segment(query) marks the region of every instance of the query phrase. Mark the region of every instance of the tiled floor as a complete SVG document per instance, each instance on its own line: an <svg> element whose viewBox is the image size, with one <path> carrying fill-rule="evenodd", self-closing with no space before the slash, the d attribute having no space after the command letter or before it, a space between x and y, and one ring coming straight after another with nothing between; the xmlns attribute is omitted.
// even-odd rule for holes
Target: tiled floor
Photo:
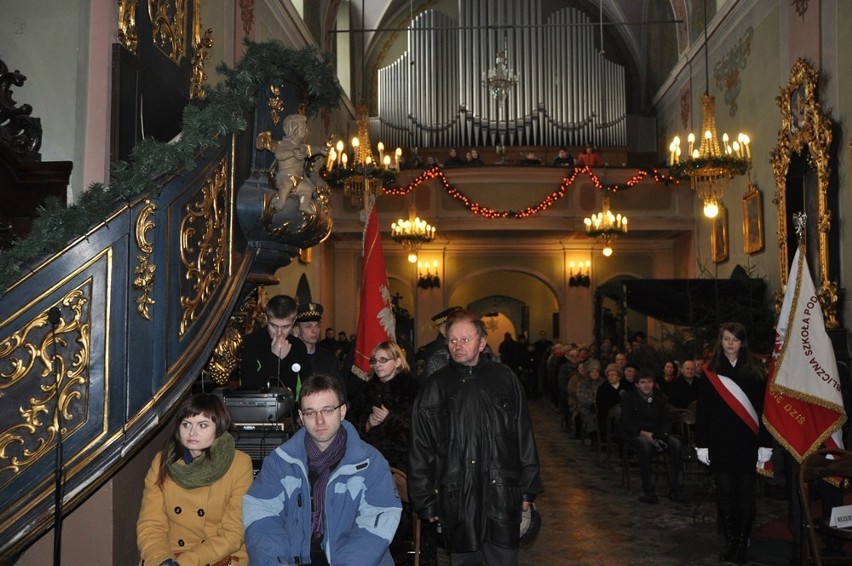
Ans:
<svg viewBox="0 0 852 566"><path fill-rule="evenodd" d="M715 508L706 476L697 466L689 481L690 504L676 503L664 497L668 492L665 477L658 480L659 505L650 505L637 501L641 491L638 470L631 470L630 490L622 486L621 470L618 466L601 463L596 453L560 430L558 415L549 400L539 399L530 401L546 492L537 499L537 507L543 518L543 525L538 538L532 546L521 551L520 562L525 565L547 564L554 566L563 564L590 565L718 565L719 540L716 533ZM778 540L762 540L754 537L750 554L752 565L786 565L790 563L791 544ZM785 516L786 503L767 498L759 498L757 525Z"/></svg>
<svg viewBox="0 0 852 566"><path fill-rule="evenodd" d="M657 506L638 502L641 491L638 469L631 469L629 489L623 486L620 466L603 463L591 448L572 439L568 433L561 431L557 413L550 401L539 399L530 402L540 458L545 492L537 500L537 507L543 519L542 527L535 544L520 551L520 564L555 566L567 565L590 566L633 565L677 566L686 565L719 565L718 557L721 541L716 532L715 507L711 492L711 483L699 463L687 477L690 503L675 503L665 497L668 491L664 475L658 480L657 491L661 498ZM784 566L791 564L792 546L780 534L775 540L753 536L750 554L751 564L758 566ZM782 521L786 514L786 502L762 497L758 501L757 525ZM439 552L439 566L448 566L448 558Z"/></svg>

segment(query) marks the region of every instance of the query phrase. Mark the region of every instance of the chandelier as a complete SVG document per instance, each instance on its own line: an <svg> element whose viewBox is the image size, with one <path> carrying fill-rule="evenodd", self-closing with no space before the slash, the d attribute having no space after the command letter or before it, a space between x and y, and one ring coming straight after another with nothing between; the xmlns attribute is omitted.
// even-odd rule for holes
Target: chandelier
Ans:
<svg viewBox="0 0 852 566"><path fill-rule="evenodd" d="M696 138L692 132L687 136L688 150L687 157L683 160L680 136L675 136L669 147L670 155L670 175L682 179L689 178L691 187L697 194L703 205L704 215L710 219L717 216L724 192L735 176L747 173L751 163L750 138L741 132L731 144L728 134L724 132L720 146L715 125L715 98L706 93L702 97L702 134L699 147L695 148Z"/></svg>
<svg viewBox="0 0 852 566"><path fill-rule="evenodd" d="M691 188L702 202L704 215L709 218L715 218L718 214L724 192L735 176L747 173L751 165L750 138L741 132L732 143L727 133L723 133L721 146L717 137L715 114L715 98L709 94L709 71L706 0L704 4L704 41L706 90L702 98L702 123L700 145L696 148L696 137L692 132L687 135L688 151L682 160L681 138L676 135L669 146L670 158L670 174L674 177L682 179L689 178Z"/></svg>
<svg viewBox="0 0 852 566"><path fill-rule="evenodd" d="M610 208L610 197L607 195L603 197L602 211L584 219L587 235L600 240L604 246L602 251L603 255L608 257L612 255L612 244L615 239L622 235L627 233L627 217L620 214L613 214Z"/></svg>
<svg viewBox="0 0 852 566"><path fill-rule="evenodd" d="M422 244L431 242L435 238L436 232L436 228L425 221L417 217L413 205L409 210L409 219L400 219L391 224L391 235L392 239L403 246L408 252L408 261L412 263L417 263L417 253L420 249Z"/></svg>
<svg viewBox="0 0 852 566"><path fill-rule="evenodd" d="M508 92L518 84L518 77L507 64L507 59L506 50L504 49L497 52L495 60L495 66L483 74L482 85L486 87L494 100L496 101L498 108L502 108Z"/></svg>
<svg viewBox="0 0 852 566"><path fill-rule="evenodd" d="M351 139L351 159L346 152L344 143L341 139L329 149L325 170L325 180L331 186L343 188L344 196L349 199L353 208L362 209L371 201L381 194L383 187L392 184L396 181L402 155L401 147L390 153L385 153L385 146L380 140L377 144L378 159L374 158L370 144L368 109L366 105L358 105L357 136Z"/></svg>

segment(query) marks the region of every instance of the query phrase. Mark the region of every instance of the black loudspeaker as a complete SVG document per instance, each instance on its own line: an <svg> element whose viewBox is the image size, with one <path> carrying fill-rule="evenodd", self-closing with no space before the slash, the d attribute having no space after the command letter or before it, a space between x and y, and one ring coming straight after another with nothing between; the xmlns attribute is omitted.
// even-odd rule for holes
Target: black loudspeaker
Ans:
<svg viewBox="0 0 852 566"><path fill-rule="evenodd" d="M264 427L252 428L241 427L238 425L234 434L237 449L243 451L251 457L255 474L259 471L264 458L273 451L280 445L289 439L289 433L281 427L275 428L268 428Z"/></svg>
<svg viewBox="0 0 852 566"><path fill-rule="evenodd" d="M295 403L292 391L288 388L272 388L267 392L249 392L245 391L225 392L223 397L224 404L229 411L235 425L248 424L260 425L281 423L284 418L291 416Z"/></svg>

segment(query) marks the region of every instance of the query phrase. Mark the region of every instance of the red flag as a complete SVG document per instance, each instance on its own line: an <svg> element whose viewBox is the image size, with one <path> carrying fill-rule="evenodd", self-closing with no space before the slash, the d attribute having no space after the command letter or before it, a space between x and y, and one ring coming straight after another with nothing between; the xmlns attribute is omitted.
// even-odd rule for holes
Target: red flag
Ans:
<svg viewBox="0 0 852 566"><path fill-rule="evenodd" d="M395 325L383 251L375 208L373 206L368 214L364 232L363 247L363 261L360 306L354 358L352 372L362 379L367 380L371 374L369 359L371 352L376 345L387 340L395 340Z"/></svg>
<svg viewBox="0 0 852 566"><path fill-rule="evenodd" d="M773 356L770 365L770 377L764 404L763 422L775 438L800 462L823 444L831 448L843 448L841 428L846 419L842 400L837 366L832 345L826 331L821 307L801 246L794 257L777 326Z"/></svg>

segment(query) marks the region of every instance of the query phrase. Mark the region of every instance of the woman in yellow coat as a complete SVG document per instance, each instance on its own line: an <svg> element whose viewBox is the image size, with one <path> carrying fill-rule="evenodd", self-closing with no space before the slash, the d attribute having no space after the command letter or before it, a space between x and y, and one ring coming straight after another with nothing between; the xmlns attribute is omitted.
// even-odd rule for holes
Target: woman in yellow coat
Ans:
<svg viewBox="0 0 852 566"><path fill-rule="evenodd" d="M248 562L245 549L241 513L242 499L254 479L250 456L235 449L235 441L228 431L232 423L230 415L220 398L211 394L196 394L183 401L178 410L173 434L153 461L145 479L145 485L137 527L137 542L143 566L191 566L220 565L245 566Z"/></svg>

